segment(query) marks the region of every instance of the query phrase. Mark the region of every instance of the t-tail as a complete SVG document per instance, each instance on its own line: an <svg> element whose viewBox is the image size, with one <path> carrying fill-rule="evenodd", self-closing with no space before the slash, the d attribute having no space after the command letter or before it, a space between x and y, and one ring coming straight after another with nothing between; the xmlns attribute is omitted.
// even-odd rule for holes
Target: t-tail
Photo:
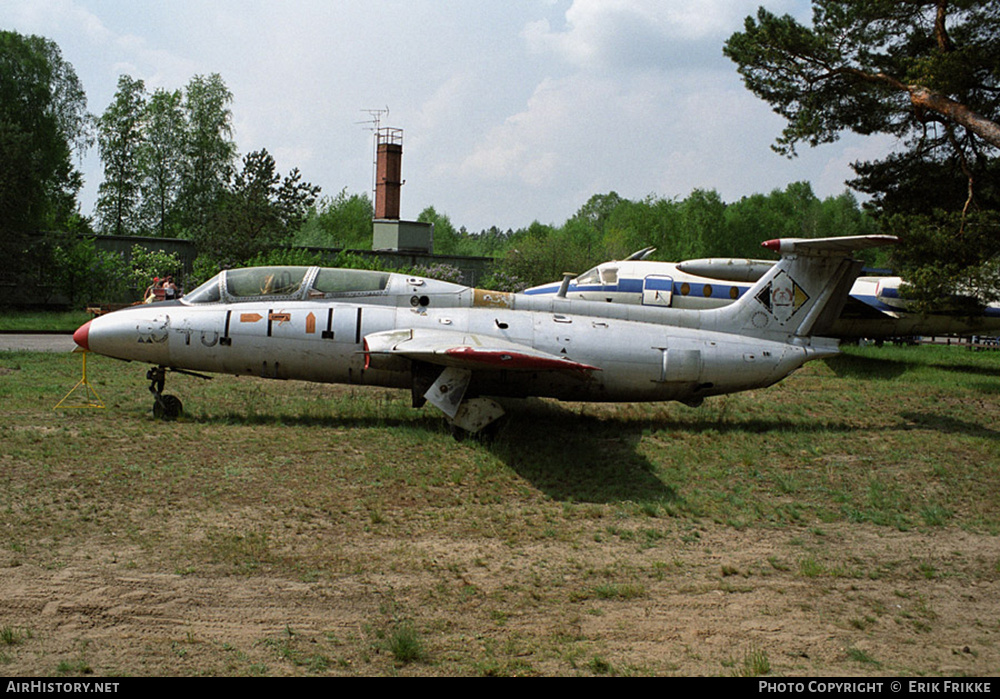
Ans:
<svg viewBox="0 0 1000 699"><path fill-rule="evenodd" d="M855 280L862 270L863 262L852 258L855 251L892 244L899 240L892 236L871 235L809 239L778 239L765 242L762 246L781 254L781 258L737 303L709 312L715 316L718 329L769 339L786 341L805 340L814 336L823 337L840 315Z"/></svg>

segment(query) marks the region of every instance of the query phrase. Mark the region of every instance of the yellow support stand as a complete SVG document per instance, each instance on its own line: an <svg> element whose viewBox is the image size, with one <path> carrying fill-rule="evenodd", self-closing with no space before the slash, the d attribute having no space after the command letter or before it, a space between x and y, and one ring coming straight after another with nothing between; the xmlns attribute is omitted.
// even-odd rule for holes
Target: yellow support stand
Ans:
<svg viewBox="0 0 1000 699"><path fill-rule="evenodd" d="M82 352L82 378L71 391L65 395L53 409L68 408L90 408L105 409L104 403L90 384L87 378L87 351L77 348L74 352ZM81 402L69 403L69 398L74 397Z"/></svg>

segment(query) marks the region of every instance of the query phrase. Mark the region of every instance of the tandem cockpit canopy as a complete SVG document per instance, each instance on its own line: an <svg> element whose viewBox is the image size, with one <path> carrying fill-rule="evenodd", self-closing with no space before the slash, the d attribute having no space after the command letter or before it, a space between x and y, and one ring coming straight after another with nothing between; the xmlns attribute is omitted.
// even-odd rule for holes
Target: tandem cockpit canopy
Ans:
<svg viewBox="0 0 1000 699"><path fill-rule="evenodd" d="M335 268L277 266L224 270L185 296L183 300L186 304L230 303L244 301L271 299L302 300L349 297L356 295L376 295L385 291L391 275L386 272Z"/></svg>

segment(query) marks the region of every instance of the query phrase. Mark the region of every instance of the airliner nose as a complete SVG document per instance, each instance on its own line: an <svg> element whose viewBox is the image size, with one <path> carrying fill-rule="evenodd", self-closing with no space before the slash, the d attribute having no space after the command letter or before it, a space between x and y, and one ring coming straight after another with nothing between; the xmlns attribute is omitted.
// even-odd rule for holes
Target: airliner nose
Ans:
<svg viewBox="0 0 1000 699"><path fill-rule="evenodd" d="M80 347L85 350L89 350L89 345L88 345L90 325L92 321L88 321L74 332L73 337L74 342Z"/></svg>

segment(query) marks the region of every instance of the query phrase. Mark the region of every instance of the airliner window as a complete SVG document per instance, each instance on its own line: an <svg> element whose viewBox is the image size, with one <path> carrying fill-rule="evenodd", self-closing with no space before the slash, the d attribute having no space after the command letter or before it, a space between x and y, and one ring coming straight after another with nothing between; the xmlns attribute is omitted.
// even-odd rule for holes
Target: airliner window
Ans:
<svg viewBox="0 0 1000 699"><path fill-rule="evenodd" d="M618 267L606 267L601 270L602 277L604 285L616 285L618 281Z"/></svg>
<svg viewBox="0 0 1000 699"><path fill-rule="evenodd" d="M227 292L233 297L288 296L297 293L308 268L304 267L259 267L230 270L226 273L226 282Z"/></svg>
<svg viewBox="0 0 1000 699"><path fill-rule="evenodd" d="M363 270L324 268L319 271L315 281L312 286L312 292L318 292L324 295L332 295L362 292L375 292L385 290L389 277L389 273Z"/></svg>

